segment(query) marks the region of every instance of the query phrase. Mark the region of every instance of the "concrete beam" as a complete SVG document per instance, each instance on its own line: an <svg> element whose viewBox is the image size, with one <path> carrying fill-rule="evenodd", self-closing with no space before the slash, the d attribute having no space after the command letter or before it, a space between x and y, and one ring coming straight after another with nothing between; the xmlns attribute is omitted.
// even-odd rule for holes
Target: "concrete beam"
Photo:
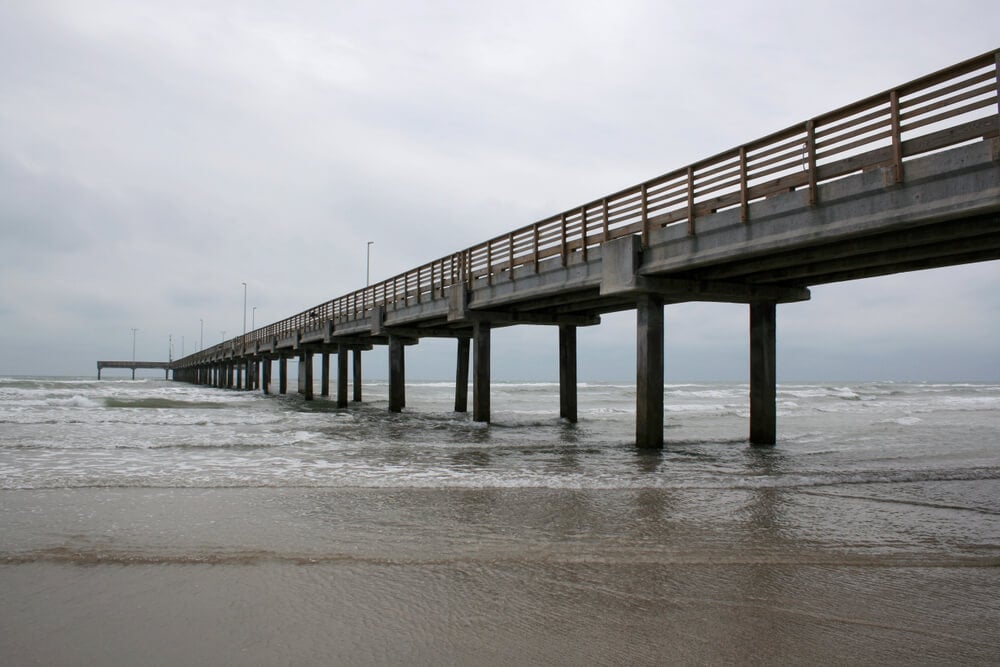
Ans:
<svg viewBox="0 0 1000 667"><path fill-rule="evenodd" d="M469 310L465 321L472 322L484 321L496 326L527 325L551 325L590 326L599 325L601 321L600 316L592 314L564 314L544 312L490 311L483 311Z"/></svg>
<svg viewBox="0 0 1000 667"><path fill-rule="evenodd" d="M605 244L602 281L600 289L601 296L608 297L624 295L655 294L661 299L675 303L686 301L709 301L733 303L786 302L806 301L811 297L808 288L733 282L716 281L643 275L641 239L635 235L613 240Z"/></svg>

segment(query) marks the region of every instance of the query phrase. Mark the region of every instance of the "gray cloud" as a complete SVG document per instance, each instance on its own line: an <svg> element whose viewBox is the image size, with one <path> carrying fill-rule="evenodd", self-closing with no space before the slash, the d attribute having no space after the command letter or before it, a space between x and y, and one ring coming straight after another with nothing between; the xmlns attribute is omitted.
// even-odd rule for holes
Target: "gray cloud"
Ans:
<svg viewBox="0 0 1000 667"><path fill-rule="evenodd" d="M140 328L139 349L160 357L169 335L197 341L204 319L206 344L242 328L242 281L261 324L362 286L366 241L373 240L372 278L387 276L997 46L995 3L773 3L715 7L693 2L405 3L130 2L94 0L86 3L6 3L0 7L0 309L0 372L91 373L94 359L131 353L130 327ZM781 372L787 375L1000 376L992 333L1000 323L997 265L989 264L817 289L814 301L780 309ZM668 377L735 379L745 375L745 308L692 304L668 308ZM581 377L630 379L634 333L632 317L617 315L581 334ZM509 350L502 373L554 376L550 331L512 328L499 334L498 350ZM452 362L437 344L414 347L412 368L435 374Z"/></svg>

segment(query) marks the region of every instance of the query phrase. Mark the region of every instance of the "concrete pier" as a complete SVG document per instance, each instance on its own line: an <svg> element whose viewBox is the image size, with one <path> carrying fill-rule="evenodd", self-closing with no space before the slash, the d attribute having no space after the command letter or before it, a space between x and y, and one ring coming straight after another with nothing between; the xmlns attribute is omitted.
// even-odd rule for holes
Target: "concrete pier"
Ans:
<svg viewBox="0 0 1000 667"><path fill-rule="evenodd" d="M353 397L353 402L362 402L362 396L363 392L362 387L363 378L362 371L362 349L353 349L352 369L353 375L352 381Z"/></svg>
<svg viewBox="0 0 1000 667"><path fill-rule="evenodd" d="M560 392L560 417L574 423L578 422L577 391L577 327L570 325L559 325L559 370Z"/></svg>
<svg viewBox="0 0 1000 667"><path fill-rule="evenodd" d="M389 335L389 412L401 412L405 405L405 346L403 341L399 336Z"/></svg>
<svg viewBox="0 0 1000 667"><path fill-rule="evenodd" d="M342 346L338 349L337 356L337 392L336 405L340 408L346 408L348 404L348 355L349 351L346 346Z"/></svg>
<svg viewBox="0 0 1000 667"><path fill-rule="evenodd" d="M490 391L491 369L491 326L489 322L483 321L476 321L473 326L473 336L472 340L473 354L473 420L479 422L490 422Z"/></svg>
<svg viewBox="0 0 1000 667"><path fill-rule="evenodd" d="M750 442L755 445L775 445L776 439L776 305L772 303L750 304Z"/></svg>
<svg viewBox="0 0 1000 667"><path fill-rule="evenodd" d="M656 295L644 295L639 297L636 305L637 319L636 443L639 448L662 448L664 419L663 409L664 403L664 318L662 298Z"/></svg>
<svg viewBox="0 0 1000 667"><path fill-rule="evenodd" d="M469 362L470 352L470 340L467 338L457 338L457 352L454 411L461 413L467 412L468 398Z"/></svg>
<svg viewBox="0 0 1000 667"><path fill-rule="evenodd" d="M766 446L776 443L776 307L811 299L810 286L1000 259L1000 51L992 51L882 93L579 205L344 295L174 362L175 370L207 369L193 376L218 386L232 387L233 364L264 353L278 357L283 394L287 356L352 347L389 346L389 411L400 412L405 405L405 347L426 337L458 339L454 410L467 411L470 346L473 421L490 422L491 329L524 325L559 326L559 415L569 422L577 421L577 327L598 325L602 315L636 309L636 445L656 449L664 446L664 309L673 304L704 301L749 305L750 385L749 442ZM360 350L355 350L354 401L361 400ZM346 369L338 355L338 405L343 404Z"/></svg>
<svg viewBox="0 0 1000 667"><path fill-rule="evenodd" d="M321 390L320 395L327 398L330 394L330 356L328 352L325 351L321 353Z"/></svg>
<svg viewBox="0 0 1000 667"><path fill-rule="evenodd" d="M279 394L284 395L287 393L288 380L287 363L287 358L283 355L279 357Z"/></svg>
<svg viewBox="0 0 1000 667"><path fill-rule="evenodd" d="M298 376L298 393L302 395L306 401L313 400L314 395L313 384L313 356L311 352L302 352L299 357Z"/></svg>

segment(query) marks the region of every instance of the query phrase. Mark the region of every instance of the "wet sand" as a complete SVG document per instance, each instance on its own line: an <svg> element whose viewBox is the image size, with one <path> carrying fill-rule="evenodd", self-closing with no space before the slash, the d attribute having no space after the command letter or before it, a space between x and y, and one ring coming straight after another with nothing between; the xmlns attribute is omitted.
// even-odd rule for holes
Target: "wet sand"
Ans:
<svg viewBox="0 0 1000 667"><path fill-rule="evenodd" d="M426 665L733 664L994 664L1000 652L1000 568L994 536L937 532L937 542L907 527L918 518L935 526L935 509L919 509L878 498L873 486L841 499L790 490L707 495L703 490L683 491L223 489L2 491L0 654L5 665L274 664ZM833 529L838 515L843 528L854 524L853 543ZM992 490L969 488L966 496L992 496ZM979 513L994 527L994 515Z"/></svg>

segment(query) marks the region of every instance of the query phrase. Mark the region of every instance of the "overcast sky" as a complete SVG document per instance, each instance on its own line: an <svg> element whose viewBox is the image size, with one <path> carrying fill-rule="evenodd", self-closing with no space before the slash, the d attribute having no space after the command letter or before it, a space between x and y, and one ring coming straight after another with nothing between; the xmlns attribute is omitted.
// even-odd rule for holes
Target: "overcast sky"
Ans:
<svg viewBox="0 0 1000 667"><path fill-rule="evenodd" d="M1000 6L995 1L673 2L336 2L4 0L0 13L0 374L91 375L97 359L131 359L134 326L137 358L164 360L172 334L175 356L198 349L203 319L205 346L242 331L245 281L251 317L259 327L364 285L366 241L373 241L371 271L375 281L999 46ZM816 288L811 302L778 307L779 380L1000 380L1000 264L993 262ZM742 380L747 377L747 307L691 303L667 308L667 381ZM625 312L580 332L580 378L634 381L634 314ZM556 329L519 327L496 332L493 360L496 379L557 380ZM407 351L408 378L450 378L453 372L454 343L427 341ZM384 353L371 353L365 374L385 377Z"/></svg>

